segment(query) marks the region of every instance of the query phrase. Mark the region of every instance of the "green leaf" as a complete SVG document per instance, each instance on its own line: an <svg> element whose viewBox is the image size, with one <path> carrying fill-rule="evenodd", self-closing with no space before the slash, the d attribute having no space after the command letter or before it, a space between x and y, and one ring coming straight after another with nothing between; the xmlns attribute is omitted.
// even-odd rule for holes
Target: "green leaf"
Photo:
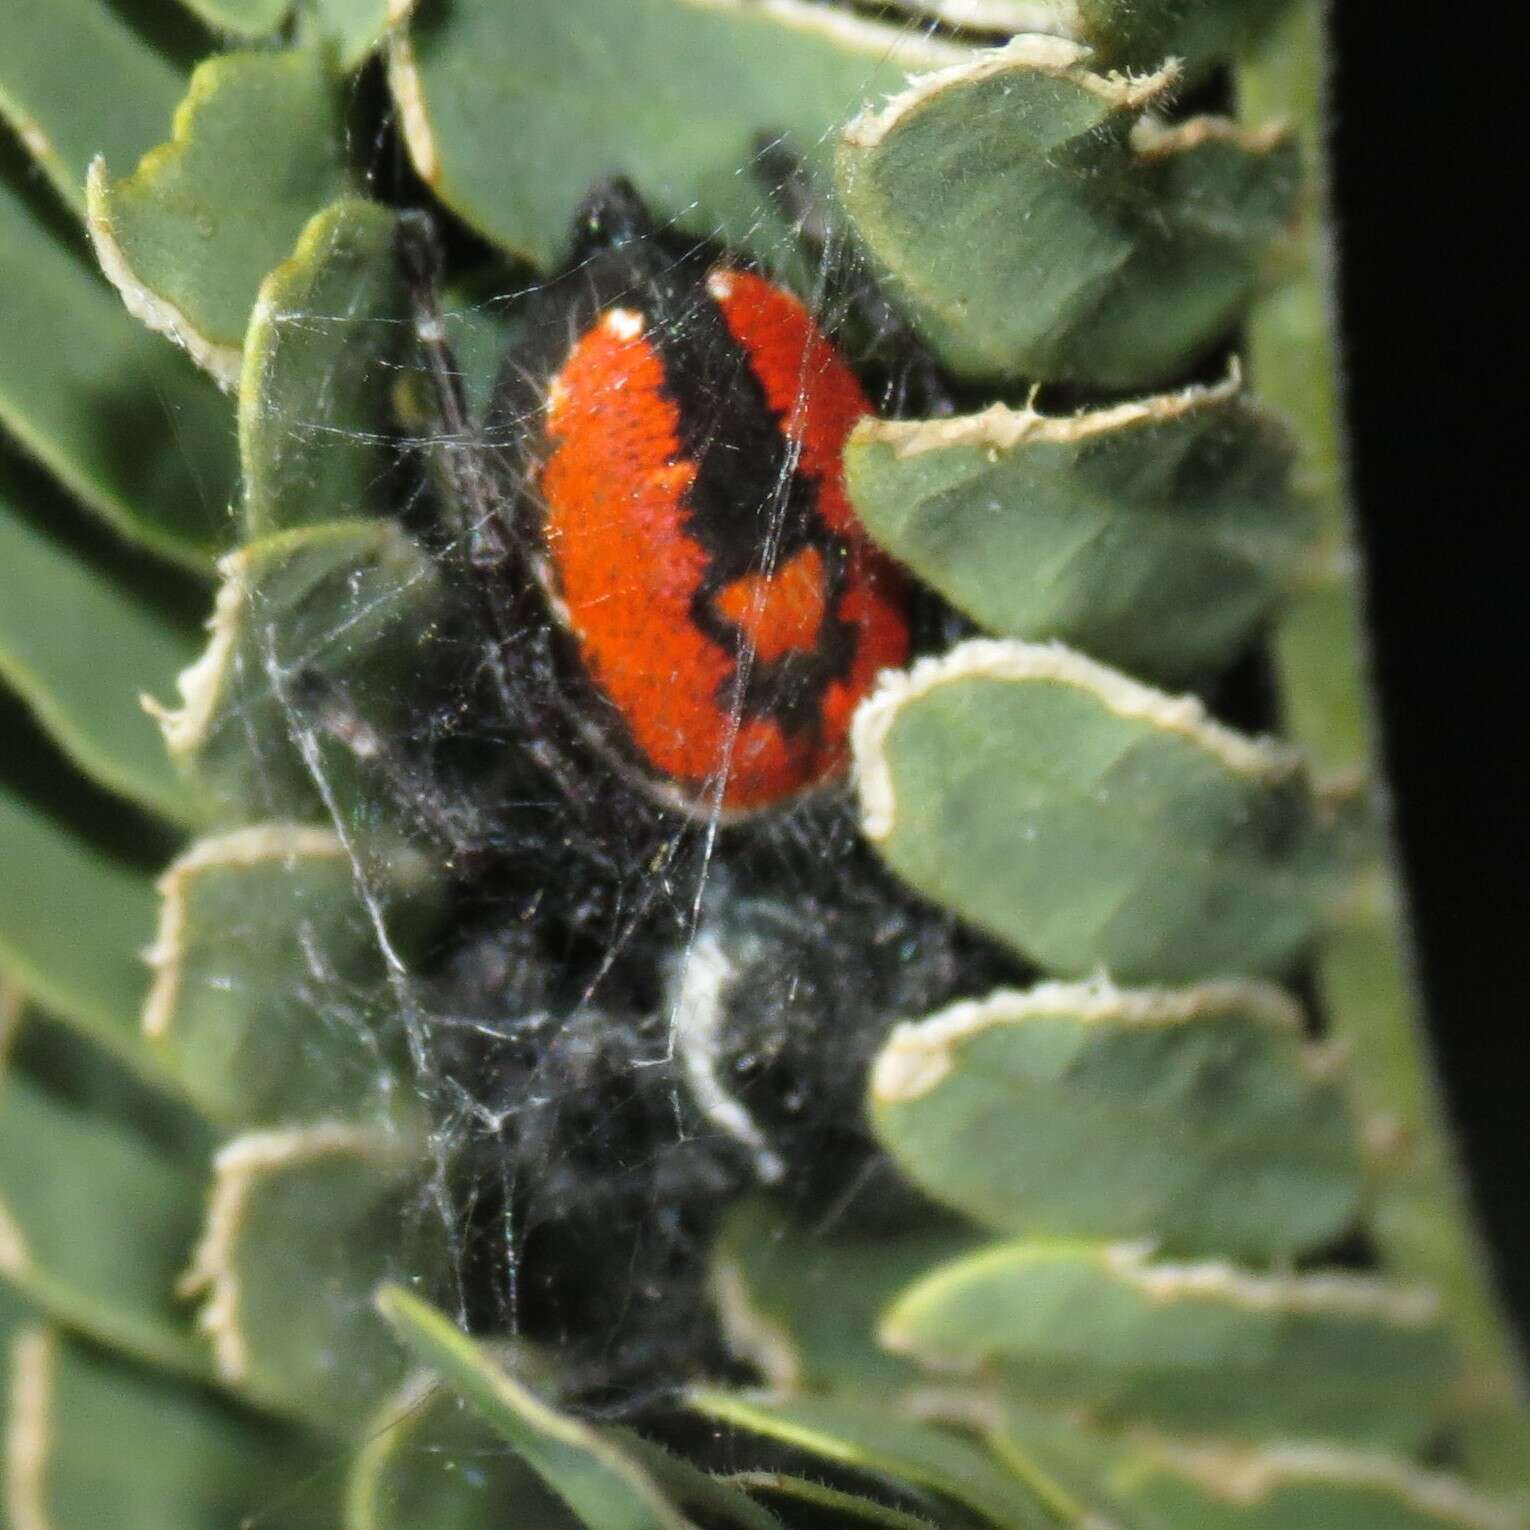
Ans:
<svg viewBox="0 0 1530 1530"><path fill-rule="evenodd" d="M98 0L9 0L0 12L0 112L63 197L82 216L85 210L84 176L92 156L105 151L120 163L133 163L162 137L186 85L183 73L121 18L115 8Z"/></svg>
<svg viewBox="0 0 1530 1530"><path fill-rule="evenodd" d="M578 1530L578 1522L524 1461L510 1451L482 1417L426 1374L410 1380L365 1429L348 1478L343 1530L500 1530L517 1523L540 1530Z"/></svg>
<svg viewBox="0 0 1530 1530"><path fill-rule="evenodd" d="M270 36L292 10L293 0L179 0L183 5L212 27L239 37L253 38Z"/></svg>
<svg viewBox="0 0 1530 1530"><path fill-rule="evenodd" d="M596 179L618 173L631 176L659 213L768 257L782 238L782 225L760 215L765 194L745 175L758 133L783 129L821 168L827 131L868 97L899 86L908 67L936 67L970 56L965 48L801 0L759 6L743 0L563 0L558 4L503 5L499 0L459 0L451 6L426 5L394 38L390 77L405 137L417 172L444 203L482 233L518 254L550 267L563 255L573 209ZM555 145L555 152L517 153L516 145Z"/></svg>
<svg viewBox="0 0 1530 1530"><path fill-rule="evenodd" d="M129 317L108 287L40 223L25 201L0 176L0 334L0 423L84 503L123 536L178 562L203 570L229 535L228 507L236 472L232 421L215 388Z"/></svg>
<svg viewBox="0 0 1530 1530"><path fill-rule="evenodd" d="M1237 1451L1148 1440L1138 1445L1116 1468L1115 1484L1122 1501L1167 1528L1193 1524L1199 1530L1306 1530L1315 1526L1333 1526L1348 1530L1525 1530L1526 1519L1521 1508L1477 1493L1459 1479L1423 1469L1405 1459L1320 1445L1275 1446L1264 1450Z"/></svg>
<svg viewBox="0 0 1530 1530"><path fill-rule="evenodd" d="M0 1082L0 1272L43 1309L107 1345L153 1363L198 1376L207 1371L206 1354L172 1293L196 1236L202 1187L196 1177L132 1137L125 1129L57 1102L22 1076Z"/></svg>
<svg viewBox="0 0 1530 1530"><path fill-rule="evenodd" d="M351 718L384 732L410 694L403 680L417 676L426 656L441 584L434 562L394 522L373 520L302 527L261 540L225 558L206 653L180 679L181 707L158 710L170 753L208 793L239 819L315 818L333 804L353 804L363 781L377 780L299 704L299 695L315 691L342 704Z"/></svg>
<svg viewBox="0 0 1530 1530"><path fill-rule="evenodd" d="M1353 1450L1328 1443L1282 1443L1254 1448L1187 1442L1137 1429L1121 1436L1100 1433L1076 1418L957 1389L928 1390L920 1398L927 1415L975 1429L1020 1476L1052 1484L1054 1501L1066 1524L1128 1526L1133 1530L1277 1530L1448 1530L1525 1530L1520 1510L1477 1494L1459 1480L1425 1470L1399 1456Z"/></svg>
<svg viewBox="0 0 1530 1530"><path fill-rule="evenodd" d="M1289 6L1289 0L1077 0L1077 35L1096 49L1096 61L1120 68L1152 68L1169 55L1203 64L1245 51L1265 34L1278 15Z"/></svg>
<svg viewBox="0 0 1530 1530"><path fill-rule="evenodd" d="M0 460L0 677L23 698L52 738L86 773L109 788L167 817L188 821L196 816L195 800L168 761L159 732L138 702L142 693L161 690L194 657L194 643L156 611L48 537L20 513L21 500L4 460Z"/></svg>
<svg viewBox="0 0 1530 1530"><path fill-rule="evenodd" d="M429 869L414 852L353 840L347 845L331 829L267 822L200 839L173 862L158 883L162 899L156 937L147 954L155 976L144 1005L143 1029L163 1068L214 1120L243 1124L310 1119L339 1112L363 1118L396 1106L406 1039L374 920L383 917L397 946L418 914L401 913L400 903L431 906Z"/></svg>
<svg viewBox="0 0 1530 1530"><path fill-rule="evenodd" d="M1239 972L1273 973L1290 965L1312 933L1332 874L1332 839L1320 826L1296 756L1211 723L1193 698L1169 698L1061 647L975 639L906 673L888 674L857 716L853 736L865 831L892 867L915 888L1009 942L1044 968L1071 976L1104 970L1126 981L1176 982Z"/></svg>
<svg viewBox="0 0 1530 1530"><path fill-rule="evenodd" d="M398 25L413 7L415 0L305 0L301 10L312 32L333 42L337 48L342 65L349 70L357 67L383 42L390 28Z"/></svg>
<svg viewBox="0 0 1530 1530"><path fill-rule="evenodd" d="M244 335L260 282L287 255L310 216L347 191L341 94L318 50L216 55L200 64L174 118L171 141L154 150L125 178L110 180L104 158L92 162L87 189L90 231L103 269L132 313L176 342L226 387L237 382Z"/></svg>
<svg viewBox="0 0 1530 1530"><path fill-rule="evenodd" d="M0 865L10 869L0 880L0 970L54 1014L81 1030L152 1081L165 1081L139 1030L137 1008L148 975L140 957L154 927L154 892L148 878L92 850L58 824L0 788Z"/></svg>
<svg viewBox="0 0 1530 1530"><path fill-rule="evenodd" d="M853 434L846 451L847 484L859 518L883 546L977 623L999 634L1033 640L1055 639L1147 678L1186 682L1229 660L1283 591L1308 544L1312 525L1291 491L1291 447L1275 424L1237 396L1235 381L1060 418L995 406L978 415L930 421L865 420Z"/></svg>
<svg viewBox="0 0 1530 1530"><path fill-rule="evenodd" d="M414 0L300 0L296 7L293 0L180 0L211 26L243 38L267 37L296 9L302 21L301 36L329 39L337 46L341 63L348 69L355 68L384 37L386 30L411 8Z"/></svg>
<svg viewBox="0 0 1530 1530"><path fill-rule="evenodd" d="M443 1381L479 1409L495 1430L529 1463L590 1530L688 1530L688 1522L667 1498L646 1470L609 1439L577 1419L556 1412L498 1366L472 1340L435 1309L398 1286L386 1286L377 1294L377 1307L416 1357L437 1372Z"/></svg>
<svg viewBox="0 0 1530 1530"><path fill-rule="evenodd" d="M1364 1173L1334 1056L1303 1041L1300 1012L1279 990L1229 982L1192 989L1122 991L1105 984L1046 984L1028 991L1002 991L896 1028L872 1069L870 1111L877 1136L905 1172L934 1198L998 1230L1040 1237L1149 1237L1180 1253L1285 1258L1340 1235L1359 1214Z"/></svg>
<svg viewBox="0 0 1530 1530"><path fill-rule="evenodd" d="M402 351L409 338L405 293L394 249L395 217L379 205L348 199L323 210L305 226L294 252L263 281L246 338L238 401L239 435L245 487L245 534L252 539L301 525L365 517L379 508L379 486L397 452L384 432Z"/></svg>
<svg viewBox="0 0 1530 1530"><path fill-rule="evenodd" d="M140 1369L43 1326L28 1325L14 1335L9 1354L11 1409L3 1499L14 1528L110 1526L112 1530L192 1530L260 1524L262 1530L325 1530L335 1525L335 1503L319 1454L307 1440L233 1408L204 1389L188 1387Z"/></svg>
<svg viewBox="0 0 1530 1530"><path fill-rule="evenodd" d="M1260 282L1268 246L1290 216L1298 180L1294 146L1282 133L1249 133L1219 119L1198 119L1170 128L1132 130L1139 117L1173 88L1173 65L1146 79L1092 74L1082 65L1088 51L1062 39L1027 35L958 67L917 78L906 92L851 122L843 134L835 167L841 195L867 250L890 281L890 293L953 371L979 377L1013 373L1128 388L1167 379L1228 333Z"/></svg>
<svg viewBox="0 0 1530 1530"><path fill-rule="evenodd" d="M874 1321L892 1297L925 1271L973 1247L975 1234L940 1224L905 1232L827 1233L793 1224L783 1209L767 1199L741 1203L727 1218L714 1247L712 1278L714 1302L731 1351L755 1366L773 1389L781 1393L826 1390L852 1397L882 1396L919 1379L907 1362L876 1347Z"/></svg>
<svg viewBox="0 0 1530 1530"><path fill-rule="evenodd" d="M1325 1438L1371 1444L1413 1444L1437 1421L1455 1362L1430 1291L1397 1289L1351 1275L1257 1276L1220 1263L1178 1265L1152 1261L1143 1245L1086 1245L1035 1241L998 1246L930 1273L892 1304L881 1326L885 1345L935 1368L984 1366L1021 1400L1087 1409L1091 1416L1238 1439Z"/></svg>
<svg viewBox="0 0 1530 1530"><path fill-rule="evenodd" d="M817 1482L776 1472L749 1472L737 1474L730 1480L738 1486L767 1499L779 1498L785 1506L806 1505L834 1517L831 1523L843 1522L875 1526L882 1530L933 1530L933 1521Z"/></svg>
<svg viewBox="0 0 1530 1530"><path fill-rule="evenodd" d="M846 1467L911 1483L973 1510L1003 1530L1049 1530L1056 1523L1023 1484L983 1450L945 1430L850 1400L805 1398L778 1400L701 1388L690 1395L693 1406L706 1416L767 1437Z"/></svg>
<svg viewBox="0 0 1530 1530"><path fill-rule="evenodd" d="M435 1280L443 1251L414 1202L421 1170L420 1146L409 1133L334 1121L249 1133L233 1139L218 1152L202 1237L180 1286L181 1295L204 1297L199 1320L211 1343L218 1376L254 1400L327 1430L354 1431L401 1380L402 1355L369 1303L370 1291L385 1277Z"/></svg>

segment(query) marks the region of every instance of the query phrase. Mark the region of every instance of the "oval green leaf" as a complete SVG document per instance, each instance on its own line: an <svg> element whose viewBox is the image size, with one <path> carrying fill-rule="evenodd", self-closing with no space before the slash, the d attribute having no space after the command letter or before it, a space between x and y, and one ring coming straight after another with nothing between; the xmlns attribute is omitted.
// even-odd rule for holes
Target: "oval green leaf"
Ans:
<svg viewBox="0 0 1530 1530"><path fill-rule="evenodd" d="M387 917L393 942L432 905L430 874L421 856L395 846L388 851L354 839L347 844L329 829L268 822L197 840L173 863L159 880L161 903L156 936L146 955L155 975L144 1005L143 1030L163 1069L214 1120L241 1125L384 1112L396 1098L406 1041L373 919ZM358 894L358 876L365 879L371 907ZM321 963L324 981L315 980L315 962Z"/></svg>
<svg viewBox="0 0 1530 1530"><path fill-rule="evenodd" d="M0 112L64 199L83 217L85 210L85 174L92 158L103 151L122 164L133 163L164 136L174 109L185 90L185 76L173 62L154 49L113 7L97 0L7 0L0 12Z"/></svg>
<svg viewBox="0 0 1530 1530"><path fill-rule="evenodd" d="M227 544L232 524L228 512L237 472L230 412L212 384L133 320L103 281L41 223L26 202L0 176L0 334L0 422L82 502L122 535L180 563L206 571L216 551Z"/></svg>
<svg viewBox="0 0 1530 1530"><path fill-rule="evenodd" d="M58 823L7 791L0 789L0 865L10 869L0 880L0 971L57 1017L78 1028L153 1082L167 1082L138 1028L137 1012L148 974L140 957L154 926L154 892L149 878L94 851Z"/></svg>
<svg viewBox="0 0 1530 1530"><path fill-rule="evenodd" d="M1359 1214L1365 1176L1334 1055L1303 1041L1297 1007L1274 988L1229 982L1192 989L1120 991L1107 984L1047 984L1028 991L1001 991L897 1028L872 1067L870 1113L877 1136L903 1170L930 1195L992 1228L1033 1237L1153 1237L1173 1252L1261 1259L1287 1257L1340 1235Z"/></svg>
<svg viewBox="0 0 1530 1530"><path fill-rule="evenodd" d="M1058 646L975 639L903 673L889 673L856 716L853 737L865 831L892 867L915 888L997 935L1047 969L1075 977L1102 970L1130 982L1183 982L1227 974L1279 972L1294 960L1315 928L1330 866L1330 847L1295 755L1211 723L1196 700L1165 696Z"/></svg>
<svg viewBox="0 0 1530 1530"><path fill-rule="evenodd" d="M207 1356L173 1291L196 1236L203 1186L198 1178L114 1124L63 1104L21 1076L0 1082L0 1273L42 1309L111 1348L196 1377L208 1373Z"/></svg>
<svg viewBox="0 0 1530 1530"><path fill-rule="evenodd" d="M1018 1398L1051 1407L1074 1406L1105 1422L1153 1424L1168 1430L1245 1440L1326 1438L1364 1444L1413 1445L1439 1420L1456 1363L1431 1291L1398 1289L1352 1275L1257 1276L1220 1263L1176 1264L1153 1261L1143 1245L1086 1245L1034 1241L999 1246L932 1272L898 1299L885 1315L880 1335L889 1348L937 1368L984 1367Z"/></svg>
<svg viewBox="0 0 1530 1530"><path fill-rule="evenodd" d="M308 218L348 190L340 88L319 50L218 55L203 62L193 74L188 94L175 113L171 140L150 152L130 175L113 180L102 157L92 163L88 183L88 223L100 263L130 311L152 328L170 336L227 388L237 383L245 331L261 281L290 251Z"/></svg>
<svg viewBox="0 0 1530 1530"><path fill-rule="evenodd" d="M406 296L394 248L396 224L392 213L377 204L348 199L323 210L305 226L294 252L263 281L246 337L238 398L239 441L244 477L245 536L256 538L301 525L362 518L378 510L379 485L397 451L385 435L401 354L408 340Z"/></svg>
<svg viewBox="0 0 1530 1530"><path fill-rule="evenodd" d="M962 65L915 78L904 93L856 118L843 133L836 163L838 186L862 242L890 282L890 292L953 371L976 376L1022 375L1130 388L1169 378L1228 332L1259 285L1268 247L1292 213L1298 180L1294 147L1283 133L1247 133L1217 119L1197 119L1171 129L1133 131L1141 114L1163 98L1176 81L1173 65L1143 79L1091 73L1084 65L1089 50L1062 39L1027 35Z"/></svg>
<svg viewBox="0 0 1530 1530"><path fill-rule="evenodd" d="M767 198L746 174L758 134L785 130L820 167L827 131L870 97L899 86L908 67L937 67L967 57L970 50L803 0L779 0L766 7L743 0L560 0L559 4L504 5L498 0L458 0L451 6L424 6L394 40L389 73L414 167L436 195L471 225L506 248L549 267L562 257L574 208L597 178L628 174L661 214L679 218L688 229L773 255L784 226L761 212Z"/></svg>
<svg viewBox="0 0 1530 1530"><path fill-rule="evenodd" d="M406 1346L448 1386L466 1398L590 1530L689 1530L688 1521L663 1493L647 1471L617 1445L582 1421L555 1411L499 1366L440 1312L398 1286L384 1286L377 1294L376 1305Z"/></svg>
<svg viewBox="0 0 1530 1530"><path fill-rule="evenodd" d="M845 456L848 489L860 519L886 549L981 626L1000 635L1062 642L1148 679L1185 683L1230 660L1289 583L1313 528L1291 489L1291 446L1274 423L1238 397L1235 381L1064 417L995 406L976 416L926 421L865 420L850 439Z"/></svg>
<svg viewBox="0 0 1530 1530"><path fill-rule="evenodd" d="M86 773L110 789L172 819L191 821L198 816L194 796L169 762L159 732L138 700L145 692L161 692L195 655L194 640L145 603L47 537L19 508L20 488L0 461L0 676L29 706L50 736Z"/></svg>

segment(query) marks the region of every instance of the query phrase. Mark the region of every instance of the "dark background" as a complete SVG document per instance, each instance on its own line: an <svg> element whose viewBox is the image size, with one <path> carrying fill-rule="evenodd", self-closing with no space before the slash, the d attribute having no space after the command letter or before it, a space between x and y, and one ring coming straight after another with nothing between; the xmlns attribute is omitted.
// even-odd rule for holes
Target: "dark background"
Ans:
<svg viewBox="0 0 1530 1530"><path fill-rule="evenodd" d="M1530 943L1527 933L1530 826L1526 812L1530 743L1526 725L1526 473L1519 456L1530 448L1522 349L1510 333L1523 289L1523 129L1507 122L1509 82L1492 68L1491 41L1469 25L1408 28L1403 11L1337 5L1333 188L1340 229L1340 284L1354 484L1369 572L1370 620L1394 804L1430 1016L1461 1141L1522 1333L1530 1324Z"/></svg>

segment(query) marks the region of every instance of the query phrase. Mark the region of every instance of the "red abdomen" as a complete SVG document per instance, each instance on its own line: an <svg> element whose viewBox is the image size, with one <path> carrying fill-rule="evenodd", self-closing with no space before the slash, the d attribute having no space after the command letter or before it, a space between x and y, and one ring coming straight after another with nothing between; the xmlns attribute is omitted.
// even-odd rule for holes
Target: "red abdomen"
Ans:
<svg viewBox="0 0 1530 1530"><path fill-rule="evenodd" d="M850 717L882 668L903 664L909 651L905 588L899 572L864 539L845 495L840 455L849 432L870 407L854 374L793 296L757 274L721 266L706 276L694 328L668 320L660 329L640 307L610 306L576 340L547 387L545 449L537 485L553 592L592 682L614 708L633 752L662 789L690 803L740 811L765 807L827 780L845 768Z"/></svg>

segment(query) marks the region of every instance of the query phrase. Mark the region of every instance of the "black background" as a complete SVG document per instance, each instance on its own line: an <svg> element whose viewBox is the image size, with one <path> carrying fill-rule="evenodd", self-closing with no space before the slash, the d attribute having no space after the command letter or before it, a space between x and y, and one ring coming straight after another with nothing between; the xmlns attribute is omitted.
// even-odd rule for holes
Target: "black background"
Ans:
<svg viewBox="0 0 1530 1530"><path fill-rule="evenodd" d="M1527 484L1524 361L1516 331L1525 279L1523 128L1506 120L1520 88L1491 58L1492 42L1462 16L1410 30L1407 9L1337 6L1333 160L1353 476L1369 573L1370 619L1394 805L1431 1020L1461 1140L1522 1332L1530 1323L1530 946L1526 928L1530 835L1525 806L1530 760L1525 681Z"/></svg>

